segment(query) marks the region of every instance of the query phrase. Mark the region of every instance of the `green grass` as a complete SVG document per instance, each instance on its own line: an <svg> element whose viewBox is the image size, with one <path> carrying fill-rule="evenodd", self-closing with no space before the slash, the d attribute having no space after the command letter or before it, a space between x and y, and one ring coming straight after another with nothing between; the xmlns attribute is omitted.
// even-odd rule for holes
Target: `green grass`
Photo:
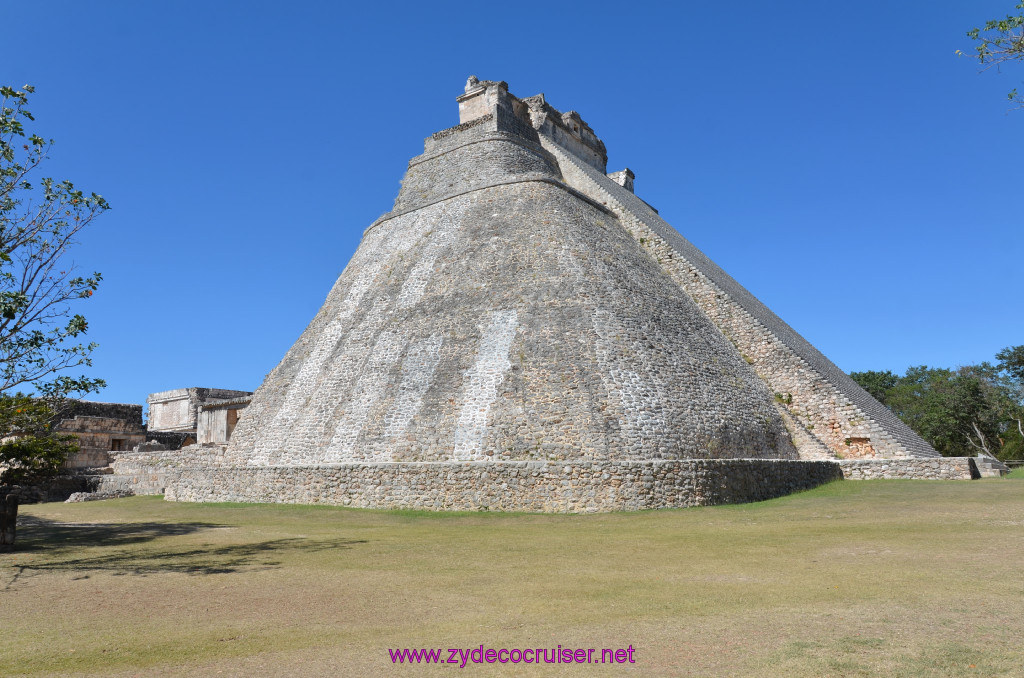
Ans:
<svg viewBox="0 0 1024 678"><path fill-rule="evenodd" d="M0 675L436 675L452 667L393 667L386 648L423 647L635 647L637 664L611 666L476 664L466 667L474 675L634 675L873 676L1021 675L1020 629L1024 627L1024 482L1017 471L1014 478L959 482L921 481L849 481L758 504L665 511L587 515L389 512L326 507L171 503L151 496L89 503L24 505L16 553L0 555Z"/></svg>

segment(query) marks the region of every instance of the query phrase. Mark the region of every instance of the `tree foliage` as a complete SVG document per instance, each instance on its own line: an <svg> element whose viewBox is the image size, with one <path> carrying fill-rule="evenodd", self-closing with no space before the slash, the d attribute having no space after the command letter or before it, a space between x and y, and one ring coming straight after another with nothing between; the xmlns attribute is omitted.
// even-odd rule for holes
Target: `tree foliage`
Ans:
<svg viewBox="0 0 1024 678"><path fill-rule="evenodd" d="M71 312L72 303L91 297L101 281L101 274L80 275L67 255L81 231L110 206L102 196L77 190L71 182L36 176L54 143L24 128L35 119L27 107L32 86L19 88L0 86L0 441L0 484L24 480L58 468L74 444L65 437L53 435L49 425L65 397L93 392L105 385L102 379L66 375L65 371L90 364L94 343L81 343L89 325L81 314Z"/></svg>
<svg viewBox="0 0 1024 678"><path fill-rule="evenodd" d="M944 456L971 456L982 453L1004 459L1024 459L1024 345L1005 349L997 354L997 365L986 362L952 369L921 366L909 368L904 375L874 371L851 373L851 377L876 398L890 409Z"/></svg>
<svg viewBox="0 0 1024 678"><path fill-rule="evenodd" d="M87 321L79 314L70 315L70 302L92 296L102 278L98 272L88 276L78 275L66 256L80 231L110 206L104 198L94 193L86 195L71 183L43 176L35 186L29 180L44 161L53 142L26 132L22 121L35 119L25 106L34 88L27 86L19 90L0 86L0 265L0 394L22 385L49 394L92 391L103 385L100 380L53 375L66 369L90 364L90 353L96 345L73 343L87 331Z"/></svg>
<svg viewBox="0 0 1024 678"><path fill-rule="evenodd" d="M958 55L976 58L984 71L994 67L999 71L1003 65L1014 62L1024 62L1024 11L1016 15L1007 15L1006 18L987 21L984 27L976 27L967 32L967 36L978 43L975 47L975 54L966 54L960 50L955 51ZM1008 100L1018 108L1024 107L1024 95L1015 88L1008 93ZM1024 0L1015 6L1017 10L1024 10Z"/></svg>
<svg viewBox="0 0 1024 678"><path fill-rule="evenodd" d="M851 375L858 383L864 389L877 400L881 402L885 402L887 392L894 387L900 381L900 376L890 371L866 371L868 372L852 373Z"/></svg>
<svg viewBox="0 0 1024 678"><path fill-rule="evenodd" d="M1009 435L1004 454L1006 459L1024 459L1024 345L1019 345L1006 348L996 354L996 359L1000 361L998 366L1004 377L1004 382L1007 386L1010 402L1017 404L1009 413L1010 421L1016 424L1016 434Z"/></svg>
<svg viewBox="0 0 1024 678"><path fill-rule="evenodd" d="M0 486L30 484L49 476L62 466L69 454L79 450L76 436L56 434L51 430L56 416L50 402L45 399L32 397L20 393L13 395L0 395L0 429L8 434L0 446Z"/></svg>

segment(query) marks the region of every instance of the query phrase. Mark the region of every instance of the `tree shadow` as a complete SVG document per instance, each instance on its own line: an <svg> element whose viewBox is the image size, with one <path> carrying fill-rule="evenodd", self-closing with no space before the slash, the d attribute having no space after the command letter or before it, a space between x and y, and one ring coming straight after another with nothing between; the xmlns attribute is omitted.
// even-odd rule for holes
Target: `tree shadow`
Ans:
<svg viewBox="0 0 1024 678"><path fill-rule="evenodd" d="M15 553L55 551L93 546L122 546L146 542L160 537L188 535L202 530L224 528L230 526L203 522L175 523L143 522L121 523L71 523L54 521L34 516L20 515L18 519L17 538L15 544Z"/></svg>
<svg viewBox="0 0 1024 678"><path fill-rule="evenodd" d="M126 523L120 524L60 523L27 516L23 523L20 519L16 555L28 556L27 560L13 559L9 570L0 569L7 582L2 591L8 591L25 578L46 573L70 573L73 579L86 579L97 572L117 576L144 576L160 574L213 575L275 569L282 566L282 557L288 554L348 549L355 545L367 543L366 540L287 538L236 544L145 544L161 537L183 536L201 531L232 527L210 523Z"/></svg>

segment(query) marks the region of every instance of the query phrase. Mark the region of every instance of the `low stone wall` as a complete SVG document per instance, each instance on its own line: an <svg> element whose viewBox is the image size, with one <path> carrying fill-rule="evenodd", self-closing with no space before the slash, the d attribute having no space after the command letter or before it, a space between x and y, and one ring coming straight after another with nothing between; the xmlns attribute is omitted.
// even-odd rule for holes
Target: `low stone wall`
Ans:
<svg viewBox="0 0 1024 678"><path fill-rule="evenodd" d="M557 512L597 512L667 508L759 501L814 487L833 480L852 479L970 480L981 476L973 458L810 461L744 459L563 462L542 461L359 463L312 466L243 467L225 464L222 446L196 446L180 451L118 454L111 474L60 476L39 487L22 488L22 502L61 501L74 492L164 495L170 501L324 504L383 509L480 510Z"/></svg>
<svg viewBox="0 0 1024 678"><path fill-rule="evenodd" d="M94 491L101 493L114 493L124 495L164 495L168 483L177 477L177 471L154 467L146 469L141 469L137 472L130 475L109 475L97 476L98 481Z"/></svg>
<svg viewBox="0 0 1024 678"><path fill-rule="evenodd" d="M90 401L69 399L63 402L57 414L57 420L73 419L77 416L115 419L121 421L132 430L139 430L143 429L142 414L142 405L117 403L94 402Z"/></svg>
<svg viewBox="0 0 1024 678"><path fill-rule="evenodd" d="M327 504L366 508L399 509L532 511L545 512L589 512L651 509L759 501L810 488L842 477L835 462L742 459L616 462L454 462L364 463L313 466L180 468L170 471L165 496L167 500L199 502L222 501Z"/></svg>
<svg viewBox="0 0 1024 678"><path fill-rule="evenodd" d="M170 431L147 431L145 435L146 442L157 442L164 445L169 449L176 450L188 445L196 442L194 433L190 432Z"/></svg>
<svg viewBox="0 0 1024 678"><path fill-rule="evenodd" d="M115 474L131 474L138 470L157 466L170 468L220 466L228 464L224 454L226 446L213 443L207 444L195 444L176 449L141 449L137 451L120 452L112 454L111 468Z"/></svg>
<svg viewBox="0 0 1024 678"><path fill-rule="evenodd" d="M956 480L969 480L981 477L973 458L967 457L947 457L949 458L854 460L841 460L837 462L842 471L843 479L876 479L880 478L893 479Z"/></svg>
<svg viewBox="0 0 1024 678"><path fill-rule="evenodd" d="M78 492L92 492L97 488L99 483L97 475L70 472L65 474L56 476L35 484L26 486L15 486L12 491L19 496L20 503L25 504L44 502L63 501L72 494Z"/></svg>
<svg viewBox="0 0 1024 678"><path fill-rule="evenodd" d="M194 474L211 466L217 466L224 463L224 446L212 444L192 445L176 450L146 450L112 453L111 474L102 476L96 491L107 492L130 492L137 495L151 495L164 494L168 485L176 480L185 468Z"/></svg>

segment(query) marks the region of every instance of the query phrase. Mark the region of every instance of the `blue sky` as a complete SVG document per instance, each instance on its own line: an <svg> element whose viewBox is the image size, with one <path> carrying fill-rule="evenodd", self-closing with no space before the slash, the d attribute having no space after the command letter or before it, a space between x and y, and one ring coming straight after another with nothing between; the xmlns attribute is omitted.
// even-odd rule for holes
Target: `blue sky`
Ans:
<svg viewBox="0 0 1024 678"><path fill-rule="evenodd" d="M91 373L110 383L97 400L141 403L149 392L194 385L255 390L313 317L370 223L391 207L408 160L422 151L422 138L457 123L456 98L469 74L506 81L520 97L543 92L556 108L577 110L609 147L609 170L634 169L637 194L844 370L903 369L915 363L948 366L990 359L1001 347L1024 342L1021 295L1024 111L1007 113L1006 92L1024 81L1024 68L982 74L953 51L973 49L966 30L1013 11L1014 0L863 0L859 2L467 3L207 2L0 2L4 52L0 82L36 85L34 131L57 140L46 173L104 195L114 208L91 226L74 254L79 267L105 275L100 291L80 307L99 346Z"/></svg>

